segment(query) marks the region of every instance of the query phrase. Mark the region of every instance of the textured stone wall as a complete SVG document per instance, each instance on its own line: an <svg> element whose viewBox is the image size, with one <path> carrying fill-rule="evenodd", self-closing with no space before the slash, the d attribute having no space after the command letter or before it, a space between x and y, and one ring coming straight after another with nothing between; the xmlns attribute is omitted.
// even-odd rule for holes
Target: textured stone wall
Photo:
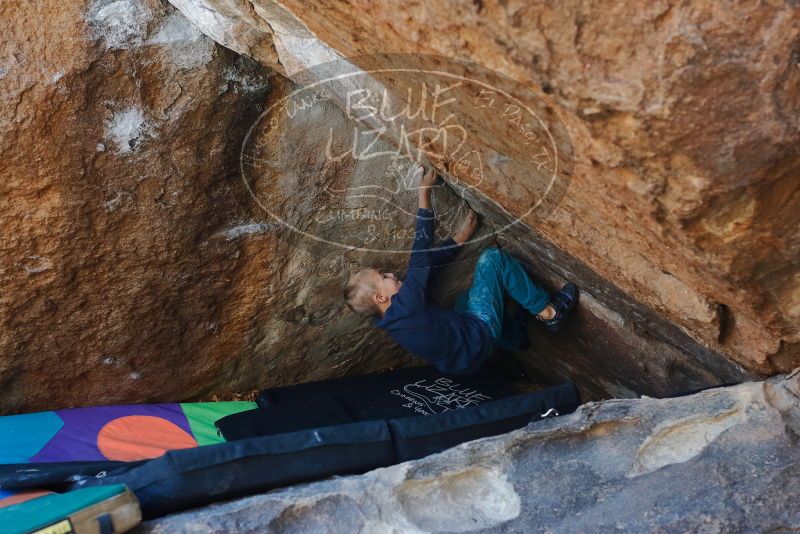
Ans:
<svg viewBox="0 0 800 534"><path fill-rule="evenodd" d="M569 190L557 209L543 218L530 218L528 231L516 237L520 254L536 249L543 277L574 275L590 296L589 314L600 320L598 328L574 332L598 337L607 328L618 341L600 339L615 358L633 349L639 356L623 366L663 375L684 375L701 383L736 376L717 361L728 359L747 371L766 374L789 369L798 362L799 295L798 276L798 127L800 123L799 8L788 2L690 2L678 6L668 2L621 2L610 8L605 2L436 2L327 2L311 4L289 0L174 0L174 4L211 36L220 22L196 16L198 12L249 12L248 29L275 43L269 54L250 53L265 64L279 64L287 75L302 81L304 67L333 59L380 52L429 53L473 61L518 79L549 101L565 124L574 146L575 167ZM499 200L512 214L520 215L520 199L504 193L503 184L482 184L478 188L485 198ZM602 387L620 393L637 385L626 369ZM570 369L563 363L557 374L587 375L600 363L597 355ZM572 345L563 353L586 353L586 347ZM643 389L669 390L656 380ZM247 53L229 34L230 45ZM615 375L614 369L603 367L600 374ZM469 182L453 169L450 176Z"/></svg>
<svg viewBox="0 0 800 534"><path fill-rule="evenodd" d="M365 340L367 329L356 317L342 314L341 285L346 266L342 252L304 247L257 206L241 179L239 154L245 135L270 98L279 99L288 88L267 69L212 42L167 3L154 0L97 0L88 2L3 3L0 7L0 171L3 177L0 194L0 277L3 287L0 304L0 411L7 412L116 402L177 401L405 364L410 359L380 336ZM308 158L299 159L296 145L286 147L284 175L302 182L312 176ZM290 186L293 203L310 202L318 191ZM347 180L353 168L333 169L334 178Z"/></svg>
<svg viewBox="0 0 800 534"><path fill-rule="evenodd" d="M217 372L238 361L249 317L240 313L249 306L240 282L246 279L243 241L226 237L225 230L247 222L251 215L232 183L231 164L236 155L229 142L244 135L239 123L255 113L270 85L269 73L258 65L219 46L196 30L171 6L154 1L3 3L0 9L0 94L3 100L0 122L0 209L3 215L0 236L2 292L0 299L0 409L6 411L109 402L183 398L203 392L214 380Z"/></svg>

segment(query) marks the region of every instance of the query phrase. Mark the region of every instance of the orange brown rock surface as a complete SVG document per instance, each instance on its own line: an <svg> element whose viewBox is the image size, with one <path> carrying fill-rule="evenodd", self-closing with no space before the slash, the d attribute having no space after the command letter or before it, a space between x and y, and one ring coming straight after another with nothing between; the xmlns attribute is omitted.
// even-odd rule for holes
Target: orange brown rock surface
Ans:
<svg viewBox="0 0 800 534"><path fill-rule="evenodd" d="M395 349L376 354L365 349L355 359L342 352L364 336L346 325L331 329L310 325L291 278L309 279L321 268L282 239L280 230L263 223L239 177L238 158L242 139L274 85L271 72L207 39L171 6L154 0L124 1L4 3L0 8L0 93L4 102L0 108L0 214L0 276L3 288L0 304L0 411L11 412L116 402L177 401L342 373L397 365L409 360ZM339 282L322 276L305 285L339 313Z"/></svg>
<svg viewBox="0 0 800 534"><path fill-rule="evenodd" d="M450 1L432 3L371 1L306 3L293 0L253 0L255 28L272 35L279 60L290 77L298 68L325 57L348 57L385 52L434 54L473 61L524 82L551 102L566 125L575 148L575 173L566 197L548 221L531 221L533 230L630 296L673 323L703 347L722 354L748 370L765 374L788 370L799 363L800 307L800 245L798 128L800 124L800 14L795 4L778 1L761 3L692 1L679 6L669 2L635 3L576 2ZM202 0L211 9L246 1ZM185 1L173 1L191 19L194 11ZM492 199L502 192L484 187L483 193Z"/></svg>

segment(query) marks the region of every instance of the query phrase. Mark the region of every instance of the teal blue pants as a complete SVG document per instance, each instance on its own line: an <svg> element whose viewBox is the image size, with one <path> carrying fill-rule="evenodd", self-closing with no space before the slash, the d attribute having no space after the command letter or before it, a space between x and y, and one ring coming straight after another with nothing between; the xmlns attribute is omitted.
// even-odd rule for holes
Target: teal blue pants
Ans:
<svg viewBox="0 0 800 534"><path fill-rule="evenodd" d="M532 314L538 314L550 303L550 296L548 292L531 280L517 260L505 252L493 247L483 251L478 259L470 289L459 295L455 307L456 311L470 313L482 320L488 327L494 346L511 350L518 348L524 336L523 326L511 317L506 317L504 308L505 296L509 296Z"/></svg>

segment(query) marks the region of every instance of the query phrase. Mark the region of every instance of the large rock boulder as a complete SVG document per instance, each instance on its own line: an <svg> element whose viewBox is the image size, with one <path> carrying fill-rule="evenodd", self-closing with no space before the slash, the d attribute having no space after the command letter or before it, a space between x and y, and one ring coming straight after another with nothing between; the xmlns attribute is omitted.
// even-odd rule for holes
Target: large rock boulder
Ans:
<svg viewBox="0 0 800 534"><path fill-rule="evenodd" d="M684 7L586 4L437 3L412 14L409 5L379 2L314 4L260 0L174 0L180 12L159 0L86 0L66 6L47 2L3 4L0 39L0 165L4 178L0 200L6 223L0 230L2 293L0 300L0 412L104 403L191 399L408 364L411 357L342 306L339 289L352 271L369 264L401 269L412 235L414 192L404 186L408 169L392 157L331 163L322 148L331 132L342 147L355 127L338 92L293 116L277 111L300 87L314 82L312 64L380 51L424 52L466 59L465 75L498 71L514 95L525 91L537 102L563 156L555 202L528 213L539 187L528 151L509 140L510 121L458 113L486 170L430 157L451 183L436 193L443 238L463 214L464 199L483 214L482 236L436 285L437 297L448 304L468 284L475 251L495 240L523 259L536 277L551 289L569 278L583 287L582 303L566 332L550 337L532 325L533 349L523 356L528 369L550 379L574 378L591 397L657 395L788 370L798 361L797 122L796 9L788 4L747 5L695 2ZM391 214L377 198L330 197L329 192L376 186L395 192ZM392 134L379 138L357 127L377 150L389 153L398 145ZM369 55L347 68L380 68L381 56ZM397 94L406 80L376 77L377 82Z"/></svg>
<svg viewBox="0 0 800 534"><path fill-rule="evenodd" d="M195 29L172 7L157 1L95 0L84 2L3 3L0 27L0 93L3 99L0 124L0 165L4 177L0 199L4 223L0 232L3 290L0 300L0 408L3 412L146 399L177 399L202 393L220 368L236 364L248 319L231 310L241 304L242 243L225 238L224 230L250 218L238 195L230 192L230 161L236 158L228 139L244 135L236 122L256 113L270 84L269 72L221 47Z"/></svg>
<svg viewBox="0 0 800 534"><path fill-rule="evenodd" d="M0 92L3 98L0 125L0 205L5 220L0 232L2 291L0 299L0 412L7 412L116 402L177 401L399 365L410 359L384 337L368 335L370 331L357 317L342 314L341 285L348 266L341 251L297 245L298 238L261 211L240 176L239 154L247 132L269 101L293 90L269 70L214 43L168 4L157 0L96 0L66 4L45 2L4 4L0 11ZM270 155L287 164L281 170L295 206L326 202L317 189L302 186L314 178L313 150L301 159L297 143L273 148ZM332 168L333 180L357 180L369 169ZM329 123L346 120L334 107ZM403 236L398 245L406 249L410 240Z"/></svg>
<svg viewBox="0 0 800 534"><path fill-rule="evenodd" d="M279 532L283 533L394 532L788 532L800 529L800 449L796 446L800 432L800 372L791 376L711 390L684 397L668 399L615 400L586 404L572 415L537 422L507 435L470 442L436 455L357 476L300 486L171 516L145 524L138 532L155 534L185 532Z"/></svg>

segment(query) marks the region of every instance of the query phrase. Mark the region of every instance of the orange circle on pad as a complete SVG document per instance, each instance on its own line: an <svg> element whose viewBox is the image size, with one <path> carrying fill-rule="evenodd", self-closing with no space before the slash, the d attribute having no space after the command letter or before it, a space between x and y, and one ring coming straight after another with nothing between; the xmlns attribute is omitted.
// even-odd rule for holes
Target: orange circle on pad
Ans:
<svg viewBox="0 0 800 534"><path fill-rule="evenodd" d="M51 491L38 490L34 491L23 491L18 494L12 495L4 498L0 498L0 508L3 508L31 500L46 495L55 494Z"/></svg>
<svg viewBox="0 0 800 534"><path fill-rule="evenodd" d="M108 460L127 461L156 458L162 455L169 450L196 447L198 444L194 437L173 423L161 417L138 415L120 417L109 422L99 431L97 439L97 445L100 451Z"/></svg>

